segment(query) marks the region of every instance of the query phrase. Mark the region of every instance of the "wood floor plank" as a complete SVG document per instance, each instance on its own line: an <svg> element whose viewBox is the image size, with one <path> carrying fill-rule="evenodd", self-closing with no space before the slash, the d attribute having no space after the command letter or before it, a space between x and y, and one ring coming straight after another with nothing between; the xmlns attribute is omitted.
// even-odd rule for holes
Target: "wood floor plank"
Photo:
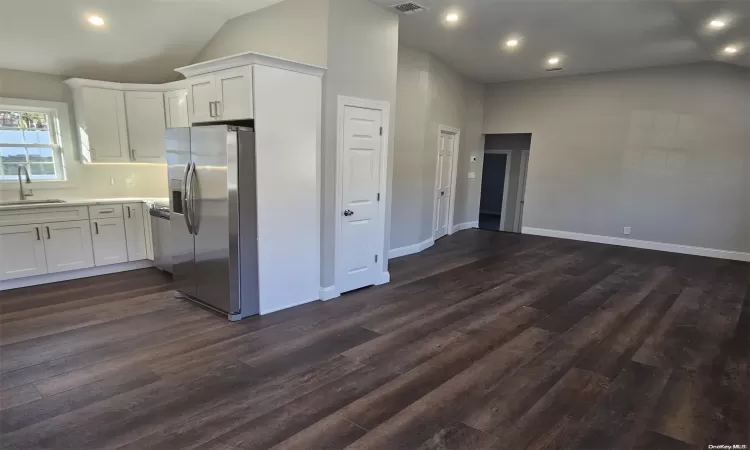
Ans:
<svg viewBox="0 0 750 450"><path fill-rule="evenodd" d="M26 384L21 386L16 387L0 391L0 411L2 411L21 405L29 403L42 397L33 384ZM0 432L4 429L0 426Z"/></svg>
<svg viewBox="0 0 750 450"><path fill-rule="evenodd" d="M646 431L653 413L671 373L671 369L662 369L631 362L624 369L613 381L607 393L601 397L596 406L590 410L582 421L585 427L576 439L572 439L562 448L569 449L607 449L632 448Z"/></svg>
<svg viewBox="0 0 750 450"><path fill-rule="evenodd" d="M750 263L510 233L466 230L440 240L423 252L389 261L391 283L233 323L188 301L172 297L172 280L155 268L2 292L0 296L0 427L3 449L269 449L550 449L700 449L709 444L750 443Z"/></svg>

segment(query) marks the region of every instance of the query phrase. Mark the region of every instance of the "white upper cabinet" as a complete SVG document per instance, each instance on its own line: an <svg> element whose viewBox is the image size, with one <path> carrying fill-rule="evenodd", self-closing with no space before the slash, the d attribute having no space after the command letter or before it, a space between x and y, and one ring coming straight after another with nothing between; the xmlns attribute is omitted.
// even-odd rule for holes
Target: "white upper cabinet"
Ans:
<svg viewBox="0 0 750 450"><path fill-rule="evenodd" d="M189 85L188 90L188 96L189 114L193 123L210 122L216 120L214 116L214 110L216 98L216 90L215 75L211 74L203 76L192 78L188 81Z"/></svg>
<svg viewBox="0 0 750 450"><path fill-rule="evenodd" d="M177 128L188 127L190 126L190 122L188 110L188 89L176 89L164 93L164 97L166 117L166 128Z"/></svg>
<svg viewBox="0 0 750 450"><path fill-rule="evenodd" d="M6 226L0 227L0 272L0 280L4 280L46 274L47 268L44 245L41 233L41 225L37 224L26 225Z"/></svg>
<svg viewBox="0 0 750 450"><path fill-rule="evenodd" d="M141 162L161 162L166 159L165 146L165 113L163 92L147 92L129 91L124 93L127 118L127 125L130 148L130 157L132 161Z"/></svg>
<svg viewBox="0 0 750 450"><path fill-rule="evenodd" d="M188 99L191 123L210 122L249 119L253 119L252 66L244 66L219 71L189 78Z"/></svg>
<svg viewBox="0 0 750 450"><path fill-rule="evenodd" d="M216 72L217 101L218 101L215 111L216 115L222 120L234 120L251 119L254 117L253 110L253 94L252 89L253 83L251 66L245 66Z"/></svg>
<svg viewBox="0 0 750 450"><path fill-rule="evenodd" d="M142 203L123 204L123 210L127 247L128 261L134 261L148 259L146 229L144 219L144 209Z"/></svg>
<svg viewBox="0 0 750 450"><path fill-rule="evenodd" d="M130 162L124 97L123 92L115 90L87 87L82 87L75 101L77 124L79 128L79 134L83 159L90 162Z"/></svg>

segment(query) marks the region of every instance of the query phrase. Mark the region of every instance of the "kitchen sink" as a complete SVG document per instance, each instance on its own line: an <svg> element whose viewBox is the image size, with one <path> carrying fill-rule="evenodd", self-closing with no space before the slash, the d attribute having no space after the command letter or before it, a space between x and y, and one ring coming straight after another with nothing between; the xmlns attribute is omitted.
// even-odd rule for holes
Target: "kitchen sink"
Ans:
<svg viewBox="0 0 750 450"><path fill-rule="evenodd" d="M0 202L0 206L9 206L30 205L55 204L65 203L65 200L53 199L48 200L30 200L10 201Z"/></svg>

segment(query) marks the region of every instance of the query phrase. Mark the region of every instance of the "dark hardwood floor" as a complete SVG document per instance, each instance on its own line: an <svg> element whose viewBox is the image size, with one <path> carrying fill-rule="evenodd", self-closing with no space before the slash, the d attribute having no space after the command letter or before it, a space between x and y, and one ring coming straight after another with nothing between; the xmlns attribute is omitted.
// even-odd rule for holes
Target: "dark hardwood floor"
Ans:
<svg viewBox="0 0 750 450"><path fill-rule="evenodd" d="M445 238L425 252L391 261L392 283L234 324L171 295L169 279L152 269L0 293L0 446L5 449L269 449L631 449L700 449L712 444L750 444L750 264L594 244L469 229Z"/></svg>

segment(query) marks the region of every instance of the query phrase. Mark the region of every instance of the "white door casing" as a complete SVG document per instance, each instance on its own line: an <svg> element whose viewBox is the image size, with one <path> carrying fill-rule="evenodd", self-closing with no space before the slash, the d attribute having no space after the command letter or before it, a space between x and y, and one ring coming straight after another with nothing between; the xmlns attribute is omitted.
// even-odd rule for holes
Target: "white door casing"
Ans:
<svg viewBox="0 0 750 450"><path fill-rule="evenodd" d="M387 282L386 262L383 256L385 241L385 203L387 171L388 124L390 119L390 107L388 103L339 96L338 107L338 134L336 191L335 290L341 293L367 286Z"/></svg>
<svg viewBox="0 0 750 450"><path fill-rule="evenodd" d="M522 226L523 214L525 203L525 197L530 151L525 149L522 153L521 163L519 175L519 181L516 210L514 221L514 231L518 233L522 233Z"/></svg>
<svg viewBox="0 0 750 450"><path fill-rule="evenodd" d="M460 130L446 126L440 125L438 132L438 144L436 169L433 226L433 239L436 240L448 234L452 234L455 197L456 171L460 134Z"/></svg>

